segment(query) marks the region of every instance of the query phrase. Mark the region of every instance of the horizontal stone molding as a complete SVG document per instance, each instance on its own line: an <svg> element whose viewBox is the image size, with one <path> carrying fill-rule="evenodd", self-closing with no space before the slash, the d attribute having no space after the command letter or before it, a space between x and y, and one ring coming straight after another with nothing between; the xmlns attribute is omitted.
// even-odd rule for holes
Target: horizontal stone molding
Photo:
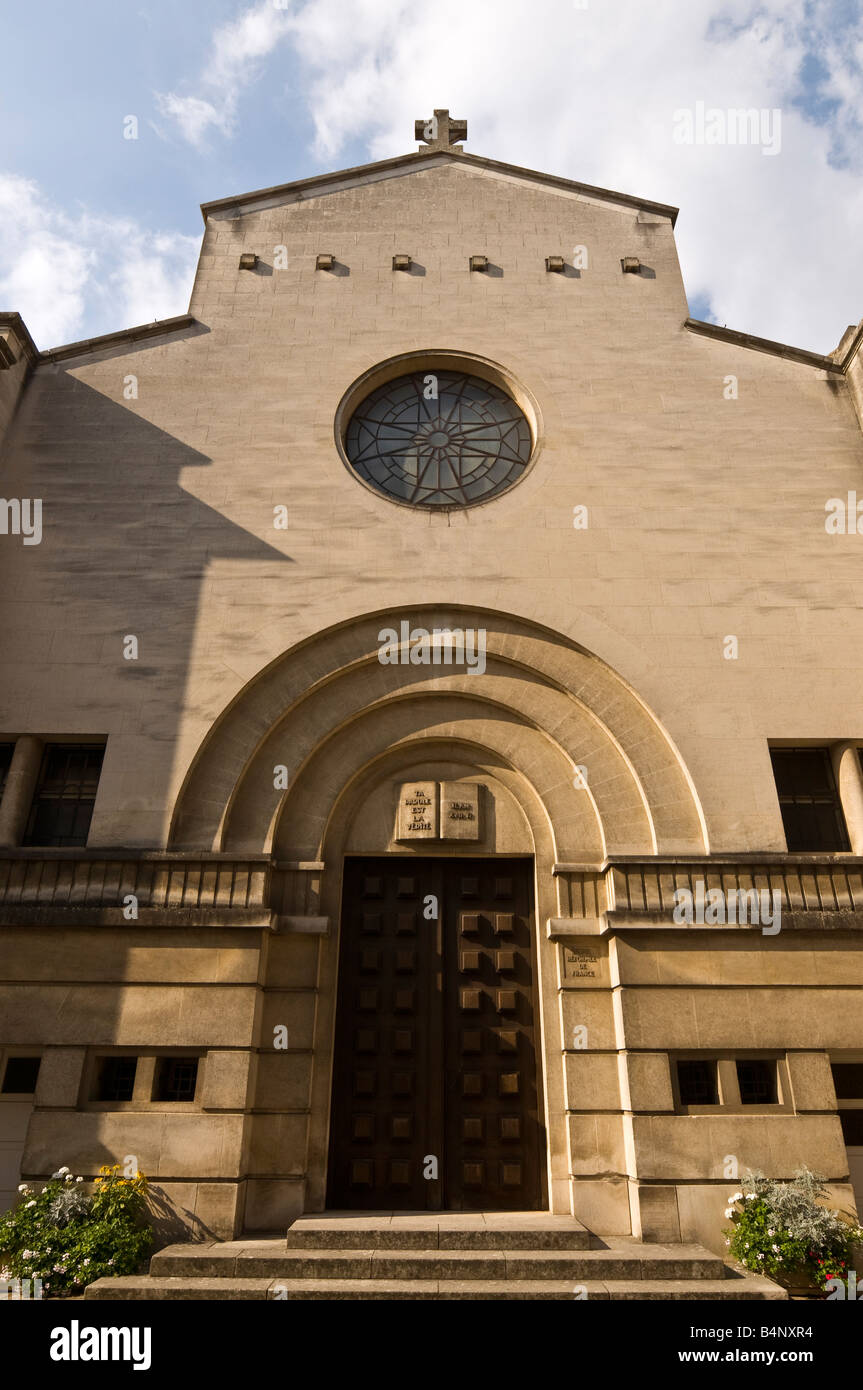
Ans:
<svg viewBox="0 0 863 1390"><path fill-rule="evenodd" d="M852 855L766 855L685 857L659 856L650 859L616 856L595 867L557 864L554 873L561 882L561 917L548 922L549 937L596 934L598 918L603 936L618 930L645 929L762 931L760 923L674 922L675 892L683 888L695 896L701 883L705 897L714 888L726 895L766 891L778 894L782 930L863 930L863 857Z"/></svg>
<svg viewBox="0 0 863 1390"><path fill-rule="evenodd" d="M288 914L276 899L284 896L278 865L267 855L142 851L111 852L0 850L0 924L31 924L245 926L326 936L332 928L328 918L308 909ZM749 855L614 857L597 864L554 863L553 872L560 889L560 916L545 920L545 934L551 940L629 930L761 930L760 923L674 923L675 891L682 888L695 895L699 883L727 894L765 891L779 894L782 930L863 930L863 856L770 855ZM124 901L132 894L137 900L137 919L124 916ZM298 866L306 873L321 871L318 861Z"/></svg>
<svg viewBox="0 0 863 1390"><path fill-rule="evenodd" d="M270 925L271 866L268 857L208 854L110 853L8 851L0 854L0 921L50 921L60 911L93 920L95 915L106 924L124 924L123 903L130 895L137 899L138 920L157 925L154 914L170 922L183 921L190 925Z"/></svg>

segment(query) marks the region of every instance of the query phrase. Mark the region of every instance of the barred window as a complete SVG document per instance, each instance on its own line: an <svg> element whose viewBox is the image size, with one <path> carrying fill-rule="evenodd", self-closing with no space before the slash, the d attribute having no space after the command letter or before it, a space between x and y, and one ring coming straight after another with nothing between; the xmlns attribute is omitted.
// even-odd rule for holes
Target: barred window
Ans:
<svg viewBox="0 0 863 1390"><path fill-rule="evenodd" d="M197 1083L198 1057L161 1057L157 1064L153 1100L161 1102L173 1103L194 1101Z"/></svg>
<svg viewBox="0 0 863 1390"><path fill-rule="evenodd" d="M3 1075L2 1094L31 1094L35 1092L40 1068L41 1058L37 1056L13 1056L8 1058Z"/></svg>
<svg viewBox="0 0 863 1390"><path fill-rule="evenodd" d="M2 796L14 752L14 744L10 742L6 743L0 742L0 796Z"/></svg>
<svg viewBox="0 0 863 1390"><path fill-rule="evenodd" d="M803 747L799 748L774 748L770 750L774 774L789 852L825 852L848 851L850 847L845 821L827 747Z"/></svg>
<svg viewBox="0 0 863 1390"><path fill-rule="evenodd" d="M714 1060L677 1060L677 1074L680 1102L684 1105L718 1105L717 1065Z"/></svg>
<svg viewBox="0 0 863 1390"><path fill-rule="evenodd" d="M27 845L45 847L86 846L104 755L104 745L47 744L43 756L42 765L23 843Z"/></svg>
<svg viewBox="0 0 863 1390"><path fill-rule="evenodd" d="M775 1062L755 1059L741 1059L736 1062L737 1077L741 1103L745 1105L758 1105L775 1104L777 1100L777 1079Z"/></svg>
<svg viewBox="0 0 863 1390"><path fill-rule="evenodd" d="M136 1056L108 1056L99 1059L94 1095L94 1099L98 1101L118 1103L132 1101L138 1060Z"/></svg>

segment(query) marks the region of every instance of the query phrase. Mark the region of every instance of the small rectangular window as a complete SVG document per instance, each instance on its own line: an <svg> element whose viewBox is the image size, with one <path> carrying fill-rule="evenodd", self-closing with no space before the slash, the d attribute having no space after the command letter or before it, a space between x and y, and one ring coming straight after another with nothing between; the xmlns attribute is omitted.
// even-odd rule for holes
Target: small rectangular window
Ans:
<svg viewBox="0 0 863 1390"><path fill-rule="evenodd" d="M157 1063L153 1098L155 1101L173 1103L194 1101L197 1083L198 1057L161 1057Z"/></svg>
<svg viewBox="0 0 863 1390"><path fill-rule="evenodd" d="M863 1109L856 1109L852 1110L840 1110L839 1115L844 1142L847 1146L856 1147L863 1147Z"/></svg>
<svg viewBox="0 0 863 1390"><path fill-rule="evenodd" d="M831 1066L837 1099L863 1100L863 1063L836 1063Z"/></svg>
<svg viewBox="0 0 863 1390"><path fill-rule="evenodd" d="M45 749L38 781L23 842L26 845L43 847L86 846L105 751L103 745L82 745L48 744Z"/></svg>
<svg viewBox="0 0 863 1390"><path fill-rule="evenodd" d="M774 775L789 852L840 852L851 849L828 747L783 748L770 749Z"/></svg>
<svg viewBox="0 0 863 1390"><path fill-rule="evenodd" d="M777 1077L775 1061L739 1059L736 1063L737 1078L741 1102L745 1105L764 1105L777 1103Z"/></svg>
<svg viewBox="0 0 863 1390"><path fill-rule="evenodd" d="M2 796L14 752L14 744L0 742L0 796Z"/></svg>
<svg viewBox="0 0 863 1390"><path fill-rule="evenodd" d="M685 1105L718 1105L717 1067L714 1060L681 1060L676 1063L679 1095L681 1103Z"/></svg>
<svg viewBox="0 0 863 1390"><path fill-rule="evenodd" d="M110 1056L99 1059L94 1096L97 1101L118 1103L132 1101L138 1060L135 1056Z"/></svg>
<svg viewBox="0 0 863 1390"><path fill-rule="evenodd" d="M2 1094L33 1094L36 1089L41 1059L40 1057L13 1056L8 1058L3 1077Z"/></svg>

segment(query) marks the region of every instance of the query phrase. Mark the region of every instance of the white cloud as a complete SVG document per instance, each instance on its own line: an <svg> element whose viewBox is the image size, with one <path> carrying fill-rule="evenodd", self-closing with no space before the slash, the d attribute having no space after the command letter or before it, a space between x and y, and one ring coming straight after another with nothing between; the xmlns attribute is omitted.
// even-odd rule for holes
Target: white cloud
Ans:
<svg viewBox="0 0 863 1390"><path fill-rule="evenodd" d="M213 35L207 60L198 80L198 86L203 95L168 93L156 93L156 103L161 114L175 120L183 138L197 147L202 146L209 129L213 128L225 135L231 135L235 129L239 102L243 89L254 81L260 70L260 64L289 33L290 20L285 8L271 0L262 2L243 12L238 18L219 27Z"/></svg>
<svg viewBox="0 0 863 1390"><path fill-rule="evenodd" d="M35 182L14 175L0 175L0 302L18 309L37 343L45 347L76 340L86 330L88 336L183 313L187 305L199 247L198 238L145 230L126 219L110 218L81 211L73 216L48 202Z"/></svg>
<svg viewBox="0 0 863 1390"><path fill-rule="evenodd" d="M232 131L233 112L230 116L225 109L219 110L210 102L194 96L179 96L172 93L166 94L156 93L156 101L160 113L176 121L183 137L190 143L197 146L202 144L209 127L213 126L219 129L226 135Z"/></svg>

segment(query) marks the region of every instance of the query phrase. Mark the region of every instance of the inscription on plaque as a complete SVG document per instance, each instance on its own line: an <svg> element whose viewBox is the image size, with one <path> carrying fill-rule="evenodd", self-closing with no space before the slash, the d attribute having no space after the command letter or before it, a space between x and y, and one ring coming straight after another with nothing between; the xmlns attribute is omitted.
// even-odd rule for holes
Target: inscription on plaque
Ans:
<svg viewBox="0 0 863 1390"><path fill-rule="evenodd" d="M565 948L564 952L565 972L566 978L596 978L596 970L597 960L595 954L588 950Z"/></svg>
<svg viewBox="0 0 863 1390"><path fill-rule="evenodd" d="M433 839L438 837L438 823L437 784L433 782L414 782L402 784L398 810L397 838L401 840L412 839Z"/></svg>
<svg viewBox="0 0 863 1390"><path fill-rule="evenodd" d="M479 836L479 786L475 784L444 782L440 784L441 798L441 838L448 840L477 840Z"/></svg>

